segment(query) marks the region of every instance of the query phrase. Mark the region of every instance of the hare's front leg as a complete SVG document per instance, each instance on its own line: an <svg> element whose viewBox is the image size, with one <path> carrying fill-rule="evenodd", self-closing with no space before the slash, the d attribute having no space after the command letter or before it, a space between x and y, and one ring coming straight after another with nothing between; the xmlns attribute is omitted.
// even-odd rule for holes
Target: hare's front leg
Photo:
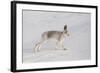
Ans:
<svg viewBox="0 0 100 73"><path fill-rule="evenodd" d="M60 48L63 49L64 49L63 41L57 41L56 44L56 49Z"/></svg>
<svg viewBox="0 0 100 73"><path fill-rule="evenodd" d="M63 40L62 40L58 43L60 43L60 47L64 50L66 50L66 48L64 48Z"/></svg>
<svg viewBox="0 0 100 73"><path fill-rule="evenodd" d="M59 42L62 49L64 49L63 41L61 41Z"/></svg>

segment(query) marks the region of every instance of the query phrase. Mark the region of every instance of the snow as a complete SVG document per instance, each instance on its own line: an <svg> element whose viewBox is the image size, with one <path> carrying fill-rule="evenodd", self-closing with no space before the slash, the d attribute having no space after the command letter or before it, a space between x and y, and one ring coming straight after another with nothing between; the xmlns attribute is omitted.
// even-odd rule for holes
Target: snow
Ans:
<svg viewBox="0 0 100 73"><path fill-rule="evenodd" d="M89 42L84 41L84 40L88 40L90 38L85 38L83 37L88 37L89 35L85 33L83 35L83 33L79 35L78 34L78 38L77 35L75 35L71 36L71 35L65 40L68 40L63 43L65 43L64 46L68 49L64 50L62 49L48 48L44 48L42 47L40 51L34 54L34 48L33 50L31 49L27 49L25 53L25 49L24 52L24 56L26 57L23 58L23 62L27 63L36 62L47 62L51 61L49 62L54 61L64 61L79 60L86 60L91 58L90 55L91 54L90 51L90 47L85 47L89 45L90 45ZM46 47L44 45L46 45L45 43L43 46ZM50 43L46 43L48 44Z"/></svg>
<svg viewBox="0 0 100 73"><path fill-rule="evenodd" d="M65 61L82 60L86 60L91 59L91 46L90 42L91 36L90 38L91 33L90 24L90 14L88 13L72 13L68 12L64 13L46 12L32 11L24 11L23 14L24 14L23 19L23 63L45 62L60 61ZM56 30L54 29L61 31L63 29L63 25L66 23L68 23L68 28L70 35L71 36L67 37L66 38L64 41L64 47L68 50L64 50L60 48L56 49L55 48L56 45L55 42L51 42L51 41L46 43L42 46L40 51L34 54L34 45L39 42L40 38L41 40L41 35L44 31L51 30ZM35 21L32 21L33 20ZM39 24L40 23L42 24Z"/></svg>

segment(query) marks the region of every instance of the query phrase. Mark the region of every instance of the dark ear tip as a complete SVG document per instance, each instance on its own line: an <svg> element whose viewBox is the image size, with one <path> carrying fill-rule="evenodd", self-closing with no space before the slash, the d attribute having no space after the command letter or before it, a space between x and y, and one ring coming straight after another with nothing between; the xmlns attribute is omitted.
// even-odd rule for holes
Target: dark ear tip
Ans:
<svg viewBox="0 0 100 73"><path fill-rule="evenodd" d="M64 25L64 29L67 29L67 25Z"/></svg>
<svg viewBox="0 0 100 73"><path fill-rule="evenodd" d="M64 27L67 27L67 25L64 25Z"/></svg>

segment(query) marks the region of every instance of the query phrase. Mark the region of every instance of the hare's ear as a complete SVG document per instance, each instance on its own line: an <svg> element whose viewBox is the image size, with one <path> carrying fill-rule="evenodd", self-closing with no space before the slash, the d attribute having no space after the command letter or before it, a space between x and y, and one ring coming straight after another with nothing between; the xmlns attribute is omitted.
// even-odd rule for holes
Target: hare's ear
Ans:
<svg viewBox="0 0 100 73"><path fill-rule="evenodd" d="M67 30L67 25L65 25L64 28L64 30Z"/></svg>

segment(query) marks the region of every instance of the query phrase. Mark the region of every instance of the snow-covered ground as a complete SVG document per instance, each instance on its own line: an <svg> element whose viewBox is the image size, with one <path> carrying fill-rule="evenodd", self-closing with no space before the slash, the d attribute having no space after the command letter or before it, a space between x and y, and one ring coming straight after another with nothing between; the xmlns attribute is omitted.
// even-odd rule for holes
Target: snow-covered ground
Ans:
<svg viewBox="0 0 100 73"><path fill-rule="evenodd" d="M65 61L80 60L84 60L91 59L91 43L90 38L91 33L90 24L90 14L88 13L72 13L68 12L64 13L46 12L34 11L23 11L23 63L41 62L45 62L60 61ZM41 35L44 31L53 30L57 30L62 31L63 29L63 25L67 23L68 25L68 29L70 33L70 36L65 38L64 43L64 47L68 49L67 50L59 49L61 48L55 49L56 43L51 41L49 42L48 42L42 46L40 51L33 55L34 49L34 44L38 43L41 37Z"/></svg>
<svg viewBox="0 0 100 73"><path fill-rule="evenodd" d="M33 55L33 49L29 49L28 47L28 49L24 49L23 54L24 52L23 57L24 55L23 60L23 62L30 62L28 63L33 62L41 62L56 61L66 61L71 60L69 61L74 60L85 60L90 59L90 50L91 52L89 45L90 45L89 42L86 41L90 38L84 38L84 37L88 37L88 34L82 34L77 37L78 36L72 36L72 38L70 34L70 38L67 40L68 42L65 41L64 44L67 49L67 50L60 49L58 48L59 49L51 48L44 48L42 47L39 53L38 51L37 53ZM82 38L83 37L83 40ZM86 47L87 46L89 47Z"/></svg>

